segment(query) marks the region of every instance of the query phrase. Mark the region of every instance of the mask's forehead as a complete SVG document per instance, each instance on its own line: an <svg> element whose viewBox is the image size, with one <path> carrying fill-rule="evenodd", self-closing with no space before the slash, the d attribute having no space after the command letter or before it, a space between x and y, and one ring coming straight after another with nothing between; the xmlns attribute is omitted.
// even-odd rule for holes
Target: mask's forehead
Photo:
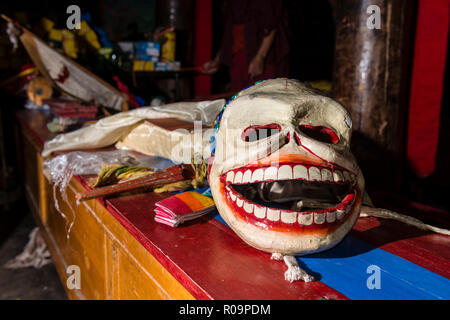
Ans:
<svg viewBox="0 0 450 320"><path fill-rule="evenodd" d="M289 121L297 121L314 125L326 125L337 131L344 140L344 145L349 145L351 137L352 125L351 117L345 108L338 103L313 89L296 80L281 79L261 81L253 86L242 91L225 104L222 111L217 118L214 127L215 135L223 125L222 131L226 128L241 128L247 124L267 124L277 122L286 123ZM213 135L211 140L212 148L214 154L216 140Z"/></svg>
<svg viewBox="0 0 450 320"><path fill-rule="evenodd" d="M275 94L280 93L284 95L286 94L297 95L295 96L302 95L315 94L315 90L311 88L296 80L284 79L277 79L273 80L268 80L260 82L251 87L244 90L239 93L239 97L250 95L258 93L267 94Z"/></svg>
<svg viewBox="0 0 450 320"><path fill-rule="evenodd" d="M228 128L239 128L246 124L266 124L276 122L280 124L290 122L294 123L297 121L314 125L318 125L327 126L339 132L348 143L351 137L351 130L352 124L350 116L346 109L334 100L295 80L278 79L274 80L264 81L239 93L228 105L223 115L222 124Z"/></svg>
<svg viewBox="0 0 450 320"><path fill-rule="evenodd" d="M242 122L252 122L244 120L254 120L262 123L265 121L273 122L273 120L282 121L288 121L294 117L306 96L314 94L313 90L294 80L284 79L279 79L275 80L269 80L258 83L253 86L242 91L229 102L222 118L227 125L232 125Z"/></svg>
<svg viewBox="0 0 450 320"><path fill-rule="evenodd" d="M286 102L275 97L269 97L262 95L257 95L253 96L247 96L241 97L232 102L226 109L222 117L221 126L226 127L229 129L236 128L240 128L245 124L264 124L276 122L279 123L285 123L291 120L295 113L295 109L292 104Z"/></svg>

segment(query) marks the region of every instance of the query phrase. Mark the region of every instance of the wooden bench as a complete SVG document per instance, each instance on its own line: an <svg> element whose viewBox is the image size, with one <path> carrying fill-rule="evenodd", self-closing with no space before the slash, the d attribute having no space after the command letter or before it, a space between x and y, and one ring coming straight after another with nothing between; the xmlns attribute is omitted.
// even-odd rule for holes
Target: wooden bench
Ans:
<svg viewBox="0 0 450 320"><path fill-rule="evenodd" d="M318 281L307 283L300 282L290 283L284 280L285 266L283 262L270 260L270 255L250 247L234 234L217 214L203 217L174 229L154 221L154 203L168 196L164 194L145 193L113 198L105 201L101 199L90 200L77 205L75 201L75 193L85 190L86 177L73 176L67 189L68 204L57 190L56 195L61 210L65 217L55 209L53 187L43 174L43 160L40 154L44 142L54 136L46 129L47 116L41 112L28 110L17 113L17 138L24 175L24 184L29 205L47 243L57 270L69 297L73 299L303 299L450 298L450 237L426 233L400 223L372 218L359 219L349 236L337 247L326 252L300 259L317 277ZM367 289L366 281L369 276L367 267L376 264L381 268L382 290ZM68 278L67 268L72 265L79 266L81 274L81 289L70 289L65 285ZM448 213L443 212L438 219L449 222ZM422 286L424 281L430 284ZM397 269L402 265L403 271Z"/></svg>

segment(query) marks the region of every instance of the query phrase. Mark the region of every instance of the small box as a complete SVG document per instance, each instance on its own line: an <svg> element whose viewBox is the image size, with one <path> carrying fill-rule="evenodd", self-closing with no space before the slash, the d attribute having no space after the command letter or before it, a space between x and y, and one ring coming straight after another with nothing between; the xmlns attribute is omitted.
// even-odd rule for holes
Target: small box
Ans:
<svg viewBox="0 0 450 320"><path fill-rule="evenodd" d="M165 35L166 40L163 45L162 50L162 60L165 62L174 62L175 60L176 40L176 36L175 32L166 32Z"/></svg>
<svg viewBox="0 0 450 320"><path fill-rule="evenodd" d="M154 71L155 69L155 62L149 61L145 61L144 70L145 71Z"/></svg>
<svg viewBox="0 0 450 320"><path fill-rule="evenodd" d="M156 62L159 60L160 52L160 43L154 42L146 42L140 41L142 42L136 42L136 50L135 55L136 59L141 60Z"/></svg>
<svg viewBox="0 0 450 320"><path fill-rule="evenodd" d="M167 63L165 62L158 62L156 63L155 64L155 71L169 71L169 67Z"/></svg>
<svg viewBox="0 0 450 320"><path fill-rule="evenodd" d="M133 63L133 71L144 71L145 67L145 65L146 61L138 60L134 60Z"/></svg>
<svg viewBox="0 0 450 320"><path fill-rule="evenodd" d="M179 61L176 61L172 62L159 62L155 63L155 71L176 71L180 69L180 63Z"/></svg>

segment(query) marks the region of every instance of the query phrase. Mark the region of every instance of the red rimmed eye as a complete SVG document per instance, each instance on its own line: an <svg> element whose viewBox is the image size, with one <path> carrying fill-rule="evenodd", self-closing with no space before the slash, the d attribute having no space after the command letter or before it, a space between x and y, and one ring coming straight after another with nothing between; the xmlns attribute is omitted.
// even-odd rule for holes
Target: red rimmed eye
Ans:
<svg viewBox="0 0 450 320"><path fill-rule="evenodd" d="M300 124L299 128L301 132L313 139L317 140L321 142L332 144L337 144L340 140L336 133L331 129L327 127L323 126L301 125Z"/></svg>
<svg viewBox="0 0 450 320"><path fill-rule="evenodd" d="M250 142L251 142L266 138L276 134L280 133L281 129L280 125L273 123L274 124L260 125L255 125L247 127L244 131L243 131L241 136L243 141Z"/></svg>

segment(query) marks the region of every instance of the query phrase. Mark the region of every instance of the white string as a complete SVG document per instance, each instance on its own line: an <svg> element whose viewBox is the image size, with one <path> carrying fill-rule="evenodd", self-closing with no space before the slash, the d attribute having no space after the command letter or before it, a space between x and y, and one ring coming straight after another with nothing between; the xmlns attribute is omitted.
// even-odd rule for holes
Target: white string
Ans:
<svg viewBox="0 0 450 320"><path fill-rule="evenodd" d="M361 209L360 217L364 218L367 217L375 217L384 219L388 219L398 221L409 225L414 226L422 230L430 231L441 234L446 235L450 235L450 230L436 227L431 225L426 224L419 220L415 218L405 215L400 214L396 212L381 208L376 208L363 205Z"/></svg>

